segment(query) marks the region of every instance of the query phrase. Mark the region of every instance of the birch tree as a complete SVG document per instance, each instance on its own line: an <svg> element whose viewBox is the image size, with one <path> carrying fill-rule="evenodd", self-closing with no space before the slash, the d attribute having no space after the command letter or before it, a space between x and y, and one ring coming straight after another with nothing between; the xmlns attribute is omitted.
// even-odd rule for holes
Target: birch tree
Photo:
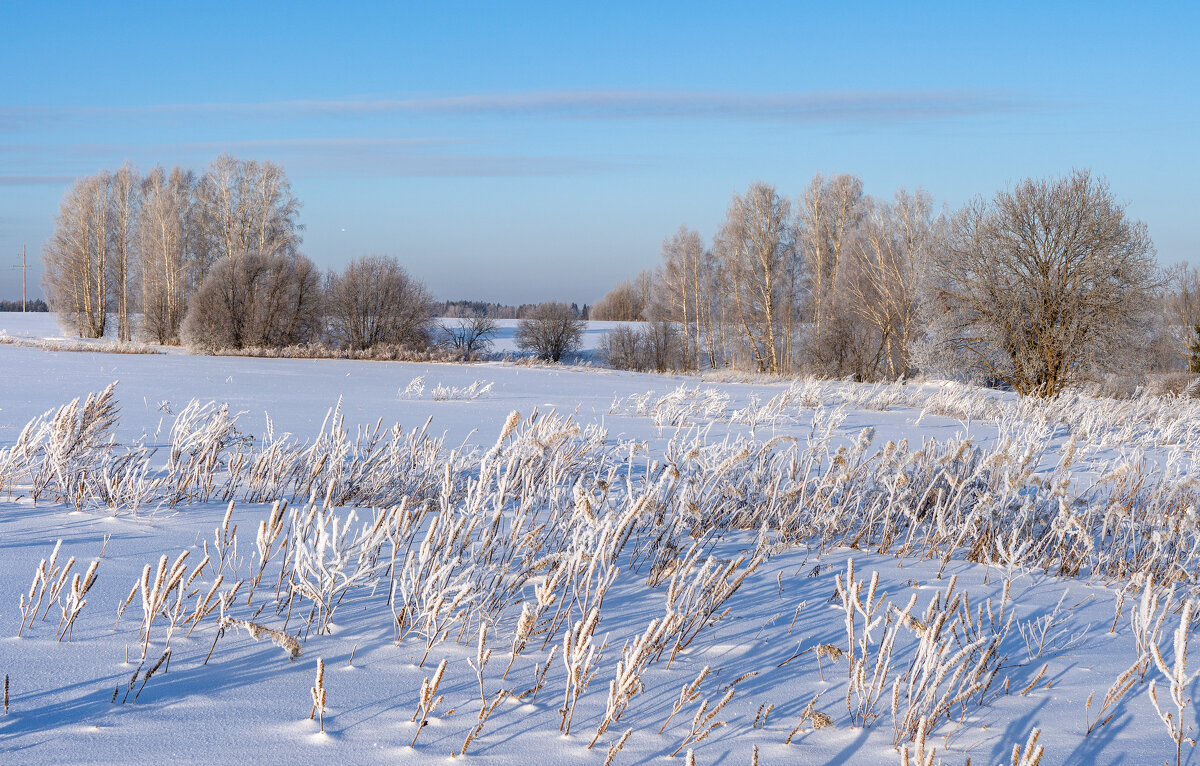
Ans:
<svg viewBox="0 0 1200 766"><path fill-rule="evenodd" d="M920 281L936 239L936 226L931 195L919 190L914 194L902 189L896 195L893 203L872 203L860 223L850 249L855 265L853 277L845 282L850 308L873 329L885 376L894 380L910 372L909 351L918 330L918 294Z"/></svg>
<svg viewBox="0 0 1200 766"><path fill-rule="evenodd" d="M44 246L44 285L51 308L58 313L60 323L81 337L100 338L105 335L110 304L109 256L111 203L113 180L111 173L104 172L77 180L63 197L53 233Z"/></svg>
<svg viewBox="0 0 1200 766"><path fill-rule="evenodd" d="M618 321L629 322L642 321L644 308L641 293L630 280L624 280L616 285L595 304L591 308L591 318L600 321Z"/></svg>
<svg viewBox="0 0 1200 766"><path fill-rule="evenodd" d="M808 353L819 369L834 374L846 374L837 361L848 356L846 349L840 347L852 333L836 326L842 318L836 294L841 285L849 242L861 219L864 199L861 180L854 175L842 174L828 179L817 173L802 194L797 205L797 239L804 263L808 285L806 318L810 328Z"/></svg>
<svg viewBox="0 0 1200 766"><path fill-rule="evenodd" d="M1200 270L1186 263L1181 263L1171 269L1167 277L1170 289L1166 297L1167 323L1177 348L1182 355L1187 372L1200 373Z"/></svg>
<svg viewBox="0 0 1200 766"><path fill-rule="evenodd" d="M128 341L133 338L133 320L136 296L134 282L138 265L137 243L135 239L141 200L141 179L135 167L128 161L112 175L111 196L113 208L111 218L112 257L110 262L112 269L112 291L116 314L118 340Z"/></svg>
<svg viewBox="0 0 1200 766"><path fill-rule="evenodd" d="M706 318L712 319L707 305L709 298L708 289L710 282L708 275L710 257L699 233L682 225L673 236L663 241L662 249L662 280L665 294L666 319L682 327L684 366L693 369L700 369ZM710 367L716 364L711 348L708 357Z"/></svg>
<svg viewBox="0 0 1200 766"><path fill-rule="evenodd" d="M214 160L201 178L196 194L202 217L198 228L204 239L203 251L210 262L244 253L256 253L263 256L290 255L298 252L302 228L297 221L300 205L282 167L269 161L239 160L226 153Z"/></svg>
<svg viewBox="0 0 1200 766"><path fill-rule="evenodd" d="M799 266L795 249L789 202L778 194L774 186L763 182L756 182L750 186L745 195L734 195L714 247L714 253L719 261L723 278L722 286L731 304L733 316L758 370L773 373L782 373L790 370L792 336L799 295Z"/></svg>
<svg viewBox="0 0 1200 766"><path fill-rule="evenodd" d="M145 336L159 344L177 344L188 297L193 294L202 278L199 267L192 263L190 244L193 237L194 212L193 197L195 177L192 172L176 167L168 173L161 167L155 167L144 180L144 198L138 230L141 256L142 331Z"/></svg>

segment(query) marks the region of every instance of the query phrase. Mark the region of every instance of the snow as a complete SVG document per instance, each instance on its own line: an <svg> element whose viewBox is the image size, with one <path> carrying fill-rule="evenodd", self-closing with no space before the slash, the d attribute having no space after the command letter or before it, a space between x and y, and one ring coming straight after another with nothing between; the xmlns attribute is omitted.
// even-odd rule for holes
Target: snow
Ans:
<svg viewBox="0 0 1200 766"><path fill-rule="evenodd" d="M997 561L973 564L960 549L950 559L777 539L755 572L669 666L666 655L642 671L644 689L590 751L623 647L664 616L666 584L648 586L646 562L630 565L627 551L603 604L594 643L607 642L593 680L581 697L570 736L559 733L565 678L561 631L547 647L535 636L503 679L521 601L532 599L544 572L531 577L488 634L494 655L484 671L485 694L528 689L552 645L560 649L538 695L501 701L462 760L483 764L604 763L607 746L634 729L614 764L664 763L685 737L701 698L716 703L735 680L733 700L712 720L728 722L692 746L698 763L749 763L756 745L760 763L901 763L893 738L890 679L868 727L856 726L847 707L847 660L818 662L814 647L827 643L846 649L846 614L835 591L851 559L860 581L877 571L885 603L901 609L915 593L917 617L953 581L975 612L990 599L997 609L1007 581L1013 625L999 643L1002 662L982 704L960 705L927 736L941 763L1008 763L1012 749L1040 727L1045 763L1158 763L1173 758L1174 747L1146 692L1155 677L1164 703L1166 681L1154 666L1116 706L1113 719L1086 736L1085 702L1093 694L1092 719L1108 688L1138 657L1129 616L1139 594L1117 601L1128 580L1083 570L1072 577ZM419 667L427 642L413 633L397 644L385 581L348 590L326 634L307 630L300 658L230 627L215 644L217 615L173 633L169 666L124 698L141 656L139 595L117 623L117 612L147 565L188 552L188 572L216 545L228 504L218 498L138 511L32 500L21 484L0 497L0 670L10 681L9 714L0 716L0 761L28 763L252 762L289 763L332 757L343 763L444 761L460 749L480 710L474 625L457 641L459 623ZM101 391L114 381L122 413L113 435L119 444L143 443L159 470L166 463L172 425L190 401L227 403L241 431L260 445L288 434L311 444L338 403L352 439L357 425L421 429L445 440L440 466L467 466L474 477L512 412L570 415L586 440L588 425L605 429L595 448L604 465L651 473L683 443L736 446L792 436L800 449L819 440L822 424L833 424L832 446L853 446L866 427L875 429L868 455L905 438L913 448L967 437L983 451L1032 452L1034 476L1051 476L1073 431L1070 424L1040 422L1007 395L934 383L874 389L848 384L809 384L825 403L791 402L772 416L750 416L788 388L787 382L734 383L583 368L522 366L504 362L464 365L60 352L0 344L0 451L14 445L26 423L78 397ZM1094 428L1071 475L1078 493L1122 461L1143 461L1164 480L1194 475L1195 421L1157 430L1150 418L1106 421L1095 412L1105 405L1080 401L1080 424ZM99 556L98 577L68 641L57 640L58 605L23 630L19 602L58 539L80 573ZM1002 418L945 417L914 406L835 408L836 396L863 403L868 389L919 404L943 396L974 396L972 408L1007 407ZM254 596L243 589L230 605L230 616L281 628L285 617L268 604L279 562L274 560ZM254 533L272 505L236 501L233 507L242 577L257 564ZM448 661L441 702L411 748L419 689L443 658ZM0 315L0 333L25 338L61 337L51 315ZM711 554L726 562L761 545L757 530L729 528L711 538ZM318 657L324 660L328 707L323 735L309 718ZM575 534L595 535L626 506L622 477L594 527L580 521ZM696 409L667 410L661 397L675 390L676 398L729 397L702 418ZM899 629L891 679L908 668L918 642L912 630ZM659 733L681 691L706 666L713 668L699 692ZM809 725L783 744L817 694L816 709L832 717L833 725L816 730ZM434 387L465 389L492 385L478 398L435 401ZM152 629L146 667L163 654L163 617ZM188 588L187 604L206 593L215 576L210 566ZM1178 614L1166 616L1160 644L1169 663ZM303 630L312 603L300 601L286 628ZM1041 650L1029 639L1040 626L1050 626ZM588 470L580 478L592 492L602 474ZM606 328L592 323L589 348ZM373 509L359 506L358 519L371 521ZM763 726L754 721L768 705L774 706ZM419 377L424 392L402 394ZM1186 724L1195 726L1196 708L1189 703ZM349 508L335 508L332 517L344 522ZM629 462L630 443L645 444Z"/></svg>
<svg viewBox="0 0 1200 766"><path fill-rule="evenodd" d="M55 314L47 312L20 313L16 312L0 312L0 336L33 340L53 340L66 338L67 334L57 325ZM497 355L520 353L515 337L519 321L514 319L496 319L497 330L492 337L493 342L492 351ZM585 357L599 349L605 334L618 327L629 323L605 321L588 321L581 338L581 352ZM452 318L443 318L435 321L453 326L460 320ZM178 349L161 349L169 353Z"/></svg>

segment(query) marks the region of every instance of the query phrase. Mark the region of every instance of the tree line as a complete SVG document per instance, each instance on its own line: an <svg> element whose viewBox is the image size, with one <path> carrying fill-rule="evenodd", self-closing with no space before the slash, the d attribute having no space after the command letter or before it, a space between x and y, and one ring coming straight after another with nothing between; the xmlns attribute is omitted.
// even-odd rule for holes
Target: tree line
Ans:
<svg viewBox="0 0 1200 766"><path fill-rule="evenodd" d="M52 238L44 245L45 287L50 304L66 327L82 337L97 338L113 333L122 341L136 338L159 344L184 344L194 350L207 352L282 347L326 342L355 351L386 345L423 350L439 340L433 321L434 300L425 287L390 256L363 256L349 263L342 272L323 274L299 249L304 228L297 219L301 206L283 169L275 164L221 155L202 174L186 168L155 168L143 174L130 164L78 179L63 197Z"/></svg>
<svg viewBox="0 0 1200 766"><path fill-rule="evenodd" d="M0 312L17 312L44 313L49 311L49 306L42 298L37 298L26 301L18 300L0 300Z"/></svg>
<svg viewBox="0 0 1200 766"><path fill-rule="evenodd" d="M526 303L514 305L476 300L451 300L439 302L434 308L438 316L453 318L483 316L495 319L525 319L535 314L542 303ZM569 308L574 318L585 320L590 319L590 306L586 304L570 303Z"/></svg>
<svg viewBox="0 0 1200 766"><path fill-rule="evenodd" d="M311 264L298 251L303 228L297 221L300 205L282 168L270 162L244 161L222 154L202 174L190 169L156 167L144 175L129 163L114 171L104 171L78 179L63 196L52 236L43 248L44 286L50 304L65 325L82 337L101 338L114 329L119 340L130 340L136 335L161 344L179 344L189 307L216 266L249 256L270 262L275 271L306 270Z"/></svg>
<svg viewBox="0 0 1200 766"><path fill-rule="evenodd" d="M519 346L553 362L577 349L588 307L554 302L516 306L471 301L435 302L423 283L412 277L394 257L369 255L352 260L342 271L323 274L299 251L304 227L297 221L301 205L280 165L221 155L201 174L189 169L157 167L143 174L130 164L78 179L63 197L52 236L44 247L45 287L51 307L66 327L82 337L99 338L114 333L119 340L139 339L160 344L182 344L196 352L213 353L304 347L319 356L324 344L352 353L386 349L388 358L408 358L437 349L454 358L472 358L488 352L498 330L497 318L521 318L515 337Z"/></svg>
<svg viewBox="0 0 1200 766"><path fill-rule="evenodd" d="M1161 271L1145 224L1131 219L1106 182L1083 169L1055 179L1029 179L952 211L938 208L928 192L901 189L890 199L871 198L856 175L816 176L792 199L763 181L734 196L712 241L684 225L663 241L659 265L617 285L594 306L552 303L513 306L477 301L435 302L426 287L389 256L361 256L339 272L321 273L301 251L300 203L280 165L221 155L202 172L178 167L141 173L131 165L78 179L64 196L44 255L47 302L67 327L83 337L117 336L211 352L327 343L353 352L382 347L424 351L436 346L467 357L487 351L501 317L523 320L515 338L522 347L555 361L578 348L584 319L636 322L607 334L602 349L610 365L627 369L698 370L732 367L769 373L893 380L918 374L975 378L1030 394L1053 395L1069 385L1121 366L1200 372L1200 273L1188 265ZM436 315L459 317L438 325Z"/></svg>
<svg viewBox="0 0 1200 766"><path fill-rule="evenodd" d="M1084 169L1054 179L1027 179L990 197L979 197L955 212L937 208L928 192L901 189L889 200L865 195L861 179L853 175L817 176L793 199L783 196L772 184L757 182L733 198L711 243L685 225L663 242L659 267L617 285L592 307L591 318L644 322L609 335L605 350L614 366L642 369L710 369L730 366L777 374L801 373L866 380L893 380L919 373L964 376L1008 386L1024 394L1053 395L1069 384L1123 365L1200 369L1200 280L1189 266L1163 273L1145 224L1131 219L1106 182Z"/></svg>

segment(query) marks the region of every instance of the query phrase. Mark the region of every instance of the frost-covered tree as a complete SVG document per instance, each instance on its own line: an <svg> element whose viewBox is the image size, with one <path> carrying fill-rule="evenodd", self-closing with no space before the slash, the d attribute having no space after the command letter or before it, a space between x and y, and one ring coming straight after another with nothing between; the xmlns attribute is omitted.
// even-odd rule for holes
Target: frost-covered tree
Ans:
<svg viewBox="0 0 1200 766"><path fill-rule="evenodd" d="M337 343L352 349L365 349L382 343L403 345L421 349L430 343L433 328L432 298L423 284L411 276L393 256L363 256L351 262L341 274L331 274L327 281L326 294L331 338Z"/></svg>
<svg viewBox="0 0 1200 766"><path fill-rule="evenodd" d="M803 317L808 331L803 351L804 363L815 371L840 377L851 373L862 377L865 371L864 357L874 357L875 349L867 349L873 338L853 313L846 310L845 290L848 273L853 272L856 265L849 254L856 232L868 206L861 179L854 175L842 174L827 178L817 173L797 199L796 244L802 265L804 298Z"/></svg>
<svg viewBox="0 0 1200 766"><path fill-rule="evenodd" d="M774 186L756 181L744 195L734 195L713 248L722 276L722 287L732 308L734 320L758 370L763 372L780 373L790 370L795 321L799 306L800 276L789 202L778 194Z"/></svg>
<svg viewBox="0 0 1200 766"><path fill-rule="evenodd" d="M938 244L940 220L934 216L932 196L920 191L913 193L900 189L892 202L870 201L851 241L849 273L845 275L843 288L844 304L870 331L875 354L874 374L865 377L880 376L895 380L911 371L910 348L920 329L918 311L919 288L931 254Z"/></svg>
<svg viewBox="0 0 1200 766"><path fill-rule="evenodd" d="M111 250L111 289L116 314L118 339L122 341L132 340L134 330L133 321L136 310L136 298L135 281L138 275L138 257L136 235L142 198L142 179L137 170L129 161L112 175Z"/></svg>
<svg viewBox="0 0 1200 766"><path fill-rule="evenodd" d="M199 215L194 224L197 248L209 263L244 253L255 253L265 256L290 255L298 252L303 227L296 221L301 204L295 195L282 167L269 161L241 160L224 153L214 160L201 178L195 193Z"/></svg>
<svg viewBox="0 0 1200 766"><path fill-rule="evenodd" d="M99 338L105 335L111 303L111 285L109 275L109 263L112 239L111 232L113 179L111 174L104 172L78 179L63 197L52 235L43 247L44 279L43 284L51 308L56 312L62 325L82 337Z"/></svg>
<svg viewBox="0 0 1200 766"><path fill-rule="evenodd" d="M275 348L312 342L320 338L323 321L320 276L313 262L302 255L244 253L223 259L212 269L191 301L182 328L183 341L191 350L210 351L262 347Z"/></svg>
<svg viewBox="0 0 1200 766"><path fill-rule="evenodd" d="M180 330L187 307L187 300L197 289L202 277L191 246L194 240L192 226L195 213L193 194L196 181L193 172L176 167L168 173L161 167L155 167L143 181L144 197L138 230L140 250L142 321L141 332L147 338L159 344L178 344Z"/></svg>
<svg viewBox="0 0 1200 766"><path fill-rule="evenodd" d="M480 354L486 354L491 349L494 337L500 328L495 319L482 314L474 313L468 316L443 320L438 327L438 344L443 348L450 350L463 359L469 359Z"/></svg>
<svg viewBox="0 0 1200 766"><path fill-rule="evenodd" d="M581 346L582 336L586 323L575 315L568 304L557 302L544 302L536 306L527 317L521 320L516 331L516 342L521 349L535 352L540 358L555 362L560 361L567 354L578 350Z"/></svg>
<svg viewBox="0 0 1200 766"><path fill-rule="evenodd" d="M976 199L952 218L946 246L938 250L932 260L935 304L949 319L947 344L988 378L1008 384L1023 395L1053 396L1072 383L1122 360L1145 339L1145 322L1158 279L1153 246L1145 225L1129 218L1105 181L1082 169L1060 178L1044 180L1028 179L988 200Z"/></svg>
<svg viewBox="0 0 1200 766"><path fill-rule="evenodd" d="M645 308L641 291L630 280L623 280L614 287L592 306L590 312L590 318L599 321L618 321L631 322L643 320Z"/></svg>

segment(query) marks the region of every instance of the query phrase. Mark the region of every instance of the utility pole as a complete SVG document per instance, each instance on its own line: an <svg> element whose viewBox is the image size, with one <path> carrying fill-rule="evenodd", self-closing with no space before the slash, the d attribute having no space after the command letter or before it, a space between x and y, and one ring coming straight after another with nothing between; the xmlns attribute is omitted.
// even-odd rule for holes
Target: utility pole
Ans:
<svg viewBox="0 0 1200 766"><path fill-rule="evenodd" d="M29 267L26 261L26 249L24 245L22 247L22 261L20 265L13 266L14 269L20 269L22 272L22 311L24 314L27 310L26 292L27 272Z"/></svg>

